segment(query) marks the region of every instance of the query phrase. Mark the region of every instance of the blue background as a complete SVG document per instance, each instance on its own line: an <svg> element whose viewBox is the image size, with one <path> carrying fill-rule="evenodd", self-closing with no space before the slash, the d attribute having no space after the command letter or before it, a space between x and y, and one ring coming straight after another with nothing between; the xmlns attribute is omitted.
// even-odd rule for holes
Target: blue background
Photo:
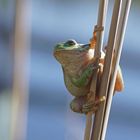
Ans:
<svg viewBox="0 0 140 140"><path fill-rule="evenodd" d="M27 136L27 140L55 140L53 139L62 140L78 140L83 139L85 123L85 116L73 113L69 107L69 103L72 97L65 88L61 67L53 56L53 49L56 43L64 41L72 38L81 43L87 43L92 36L93 25L96 25L98 1L90 0L87 1L81 0L70 1L66 0L34 0L32 3L32 35L31 58L30 64L29 103L28 121ZM132 140L132 139L139 140L140 138L140 61L140 18L140 1L133 1L131 9L124 41L121 60L120 64L122 68L123 75L125 83L125 88L123 92L114 96L109 121L106 138L108 140L125 140L123 139ZM0 111L4 114L8 115L8 112L3 111L3 108L8 110L9 94L5 91L11 88L12 70L13 65L11 60L12 56L12 49L10 46L13 27L14 7L14 2L5 2L1 0L0 13L0 24L0 87L1 97L0 102L1 106ZM107 40L113 4L110 0L106 27L104 44L106 44ZM4 129L0 129L3 136L1 134L0 139L6 140L6 131L8 123L7 121L4 122L0 121Z"/></svg>

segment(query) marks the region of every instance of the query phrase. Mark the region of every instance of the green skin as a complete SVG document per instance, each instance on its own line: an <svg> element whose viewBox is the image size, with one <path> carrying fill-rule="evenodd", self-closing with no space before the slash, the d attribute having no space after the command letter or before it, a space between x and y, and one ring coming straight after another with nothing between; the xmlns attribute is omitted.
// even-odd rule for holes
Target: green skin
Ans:
<svg viewBox="0 0 140 140"><path fill-rule="evenodd" d="M83 107L85 105L86 105L87 100L87 96L89 92L90 88L91 80L94 68L95 70L96 68L94 65L95 60L94 55L94 49L90 50L89 45L85 45L79 44L74 40L69 40L66 42L57 44L54 50L54 55L57 60L58 60L62 67L64 75L64 78L65 84L70 93L74 96L75 96L75 99L71 102L70 106L71 108L74 112L83 113L87 113L89 109L87 107L86 111Z"/></svg>

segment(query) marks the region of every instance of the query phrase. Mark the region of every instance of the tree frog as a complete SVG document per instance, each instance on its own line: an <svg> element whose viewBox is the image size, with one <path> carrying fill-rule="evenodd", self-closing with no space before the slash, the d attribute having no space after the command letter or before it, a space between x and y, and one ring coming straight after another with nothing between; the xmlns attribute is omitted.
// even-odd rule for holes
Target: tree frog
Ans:
<svg viewBox="0 0 140 140"><path fill-rule="evenodd" d="M95 67L94 63L96 60L96 58L94 56L94 48L90 48L89 44L84 45L82 44L77 43L75 40L68 40L68 41L60 43L57 44L54 49L54 55L55 57L61 65L63 71L65 84L69 92L75 97L70 104L71 109L75 112L82 113L86 113L90 110L87 108L85 110L84 106L87 102L87 96L89 93L91 82L92 77L94 70L98 67ZM124 87L122 74L121 71L120 66L118 69L116 81L115 86L115 91L122 91ZM103 67L105 54L104 52L101 52L100 62L99 63L100 67L101 67ZM97 104L92 104L92 109L90 106L90 108L93 112L96 111L97 106L95 105ZM98 87L99 81L99 77L98 80L97 89ZM101 69L100 76L102 73L102 68ZM97 95L98 96L98 92ZM97 98L98 101L98 97Z"/></svg>

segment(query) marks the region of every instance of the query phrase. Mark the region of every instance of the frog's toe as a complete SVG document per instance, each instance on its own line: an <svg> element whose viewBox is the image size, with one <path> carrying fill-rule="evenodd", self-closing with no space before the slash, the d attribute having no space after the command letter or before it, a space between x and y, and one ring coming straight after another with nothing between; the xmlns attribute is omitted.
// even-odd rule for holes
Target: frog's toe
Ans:
<svg viewBox="0 0 140 140"><path fill-rule="evenodd" d="M98 106L95 106L91 108L84 108L83 106L82 111L82 113L86 114L90 112L94 113L98 110Z"/></svg>
<svg viewBox="0 0 140 140"><path fill-rule="evenodd" d="M95 113L98 109L100 103L104 102L106 100L105 96L101 96L103 97L98 98L93 102L94 101L90 101L83 105L82 108L82 112L86 114L86 113L91 112Z"/></svg>
<svg viewBox="0 0 140 140"><path fill-rule="evenodd" d="M84 104L82 108L82 112L86 114L89 112L93 112L94 113L98 110L98 106L94 103L93 102L89 102L85 104Z"/></svg>
<svg viewBox="0 0 140 140"><path fill-rule="evenodd" d="M85 104L84 103L83 108L87 109L85 108L91 108L96 105L95 104L94 102L89 102Z"/></svg>
<svg viewBox="0 0 140 140"><path fill-rule="evenodd" d="M102 97L96 97L95 104L96 105L98 105L106 100L106 97L104 96L100 96Z"/></svg>

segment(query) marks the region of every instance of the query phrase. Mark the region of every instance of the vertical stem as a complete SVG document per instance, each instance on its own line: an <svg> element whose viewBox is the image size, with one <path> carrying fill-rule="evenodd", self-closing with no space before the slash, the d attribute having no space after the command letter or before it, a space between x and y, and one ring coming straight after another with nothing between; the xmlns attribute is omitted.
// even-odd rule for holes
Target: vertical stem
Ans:
<svg viewBox="0 0 140 140"><path fill-rule="evenodd" d="M92 123L92 118L93 120L92 116L92 112L91 112L87 114L86 117L86 128L85 129L84 140L90 140L91 131Z"/></svg>
<svg viewBox="0 0 140 140"><path fill-rule="evenodd" d="M99 94L99 98L103 96L107 97L108 84L109 84L111 70L113 54L114 46L115 39L116 33L118 22L120 10L121 4L121 0L116 0L114 6L114 8L112 18L111 25L110 29L108 42L106 54L105 59L103 73L101 81L100 89ZM107 102L103 102L103 103L99 105L99 108L95 115L95 118L93 126L92 136L92 140L100 140L102 128L103 121L103 117L105 108L105 103Z"/></svg>
<svg viewBox="0 0 140 140"><path fill-rule="evenodd" d="M106 105L106 109L105 111L103 124L102 131L102 135L101 140L104 140L105 139L105 135L106 133L107 127L110 111L114 89L116 78L118 68L121 54L122 48L124 37L125 32L128 18L129 12L130 10L131 0L123 0L122 3L121 13L120 18L118 29L116 37L115 46L115 51L113 63L112 70L111 80L109 81L111 81L110 86L108 92L108 96Z"/></svg>
<svg viewBox="0 0 140 140"><path fill-rule="evenodd" d="M25 0L16 0L16 8L15 25L14 44L14 64L13 83L12 96L11 103L12 101L11 108L11 119L10 138L8 139L13 140L25 140L26 128L27 109L28 99L28 79L27 77L28 71L27 72L28 67L27 63L29 60L28 53L29 40L30 30L29 25L29 21L28 19L30 14L28 10L29 6L29 1Z"/></svg>
<svg viewBox="0 0 140 140"><path fill-rule="evenodd" d="M98 17L97 26L100 27L104 27L105 23L107 10L108 4L108 0L100 0L99 5ZM92 113L88 113L86 117L86 126L84 140L89 140L90 138L91 133L92 121ZM103 45L103 31L101 32L97 32L97 42L95 48L95 52L94 56L96 57L100 56L102 47ZM94 72L92 81L90 90L90 92L91 90L94 95L92 95L95 100L96 87L97 77L97 70L94 71ZM99 62L99 58L96 62L95 66L98 66Z"/></svg>

